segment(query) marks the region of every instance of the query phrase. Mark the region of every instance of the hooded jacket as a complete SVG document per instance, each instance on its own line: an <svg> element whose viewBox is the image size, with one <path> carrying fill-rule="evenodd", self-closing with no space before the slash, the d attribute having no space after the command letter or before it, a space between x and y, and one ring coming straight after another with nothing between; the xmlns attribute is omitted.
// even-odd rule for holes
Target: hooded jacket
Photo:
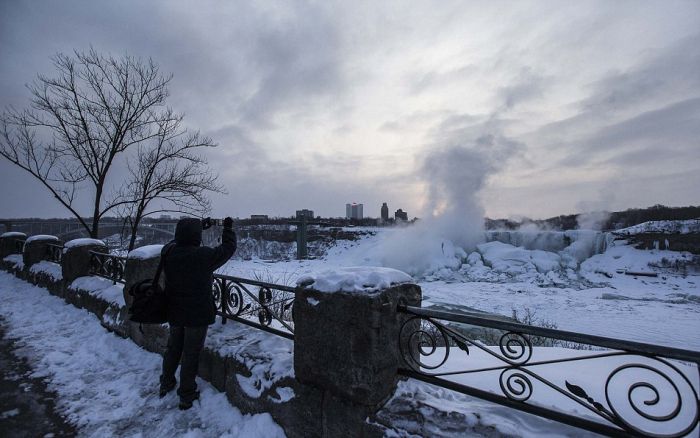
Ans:
<svg viewBox="0 0 700 438"><path fill-rule="evenodd" d="M229 260L236 250L236 235L232 229L223 229L222 244L214 248L201 246L202 234L202 225L200 219L184 218L177 223L174 241L165 246L162 251L161 257L165 257L163 269L165 276L165 292L168 304L168 322L175 326L195 327L209 325L215 322L216 310L212 294L213 272Z"/></svg>

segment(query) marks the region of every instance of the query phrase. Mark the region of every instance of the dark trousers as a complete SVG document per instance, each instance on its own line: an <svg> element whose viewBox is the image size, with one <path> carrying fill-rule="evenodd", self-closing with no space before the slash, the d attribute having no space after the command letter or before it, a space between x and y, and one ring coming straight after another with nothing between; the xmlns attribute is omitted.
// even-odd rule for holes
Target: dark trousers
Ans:
<svg viewBox="0 0 700 438"><path fill-rule="evenodd" d="M180 385L177 392L181 399L187 401L191 401L195 399L197 394L197 387L195 382L195 378L197 374L199 361L199 356L204 344L207 332L208 326L194 327L170 326L169 337L166 351L163 360L162 374L160 378L161 387L172 387L176 383L175 374L178 364L181 364L180 375Z"/></svg>

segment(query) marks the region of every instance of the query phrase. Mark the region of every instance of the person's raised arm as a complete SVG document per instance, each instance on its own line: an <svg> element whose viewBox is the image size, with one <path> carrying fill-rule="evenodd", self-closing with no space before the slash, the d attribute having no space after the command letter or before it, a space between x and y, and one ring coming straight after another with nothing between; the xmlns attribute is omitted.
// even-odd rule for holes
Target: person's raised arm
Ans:
<svg viewBox="0 0 700 438"><path fill-rule="evenodd" d="M233 230L233 222L232 218L228 217L224 219L221 244L213 249L210 264L210 269L213 271L225 264L233 255L237 248L236 234Z"/></svg>

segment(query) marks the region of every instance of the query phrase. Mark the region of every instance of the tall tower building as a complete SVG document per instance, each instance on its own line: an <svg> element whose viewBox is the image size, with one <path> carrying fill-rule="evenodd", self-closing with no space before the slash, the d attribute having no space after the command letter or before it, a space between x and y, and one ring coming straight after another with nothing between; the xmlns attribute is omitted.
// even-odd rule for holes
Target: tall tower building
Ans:
<svg viewBox="0 0 700 438"><path fill-rule="evenodd" d="M382 222L387 222L389 218L389 211L388 206L386 202L385 201L382 205L381 210L381 218Z"/></svg>
<svg viewBox="0 0 700 438"><path fill-rule="evenodd" d="M398 209L395 213L395 220L397 221L401 220L406 221L408 221L408 216L407 212L403 211L402 209Z"/></svg>
<svg viewBox="0 0 700 438"><path fill-rule="evenodd" d="M363 204L354 203L350 204L346 204L346 218L355 219L359 219L359 220L363 219Z"/></svg>

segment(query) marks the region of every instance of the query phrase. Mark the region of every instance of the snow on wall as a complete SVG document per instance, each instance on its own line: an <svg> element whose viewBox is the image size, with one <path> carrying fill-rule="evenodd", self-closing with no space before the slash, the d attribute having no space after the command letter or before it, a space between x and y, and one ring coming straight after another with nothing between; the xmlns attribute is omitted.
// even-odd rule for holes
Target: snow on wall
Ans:
<svg viewBox="0 0 700 438"><path fill-rule="evenodd" d="M148 245L135 249L128 253L128 258L135 259L147 259L156 257L160 256L161 251L164 245L160 244L155 245Z"/></svg>
<svg viewBox="0 0 700 438"><path fill-rule="evenodd" d="M23 255L21 254L12 254L7 256L3 259L6 263L7 262L11 263L15 265L15 268L20 269L20 270L24 268Z"/></svg>
<svg viewBox="0 0 700 438"><path fill-rule="evenodd" d="M0 233L0 238L19 237L26 237L26 234L21 232L6 232L1 234Z"/></svg>
<svg viewBox="0 0 700 438"><path fill-rule="evenodd" d="M69 287L69 289L86 291L92 296L102 299L119 307L125 306L125 303L123 295L123 284L113 284L112 281L96 276L84 276L74 280Z"/></svg>
<svg viewBox="0 0 700 438"><path fill-rule="evenodd" d="M32 265L30 269L30 273L37 274L42 273L47 275L55 281L59 281L63 279L62 274L62 270L61 265L53 262L43 260L39 262Z"/></svg>
<svg viewBox="0 0 700 438"><path fill-rule="evenodd" d="M26 243L31 243L29 242L44 240L55 241L59 241L58 237L51 235L34 235L32 236L31 236L26 239Z"/></svg>
<svg viewBox="0 0 700 438"><path fill-rule="evenodd" d="M355 292L370 293L387 288L393 285L403 283L412 282L413 280L411 276L401 271L395 269L378 267L346 267L333 270L326 270L319 273L315 273L302 276L297 280L297 284L304 287L308 287L321 292L331 293L336 292Z"/></svg>
<svg viewBox="0 0 700 438"><path fill-rule="evenodd" d="M248 397L255 398L261 397L263 393L284 378L294 378L293 351L293 341L263 332L259 330L238 324L227 324L223 325L218 323L210 326L207 336L205 346L223 357L232 357L243 364L251 372L246 376L236 373L236 379L242 390ZM279 402L279 398L273 401Z"/></svg>
<svg viewBox="0 0 700 438"><path fill-rule="evenodd" d="M83 246L96 245L105 245L105 243L101 240L89 238L80 238L74 239L69 241L64 244L64 248L70 248Z"/></svg>

